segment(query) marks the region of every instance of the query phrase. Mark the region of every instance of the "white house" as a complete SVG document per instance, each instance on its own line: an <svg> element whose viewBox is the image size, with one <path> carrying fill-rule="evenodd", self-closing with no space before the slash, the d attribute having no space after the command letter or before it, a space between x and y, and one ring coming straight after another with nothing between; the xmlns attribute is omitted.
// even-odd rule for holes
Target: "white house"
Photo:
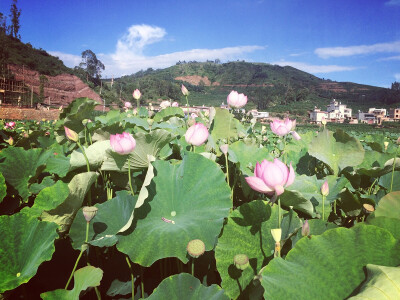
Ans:
<svg viewBox="0 0 400 300"><path fill-rule="evenodd" d="M359 111L356 114L357 119L362 123L365 123L372 124L376 123L376 118L375 114L371 113L370 112L366 113Z"/></svg>
<svg viewBox="0 0 400 300"><path fill-rule="evenodd" d="M314 110L309 113L310 118L312 122L321 123L322 119L325 118L325 120L328 120L328 112L324 111L319 110L321 109L317 109L315 106Z"/></svg>
<svg viewBox="0 0 400 300"><path fill-rule="evenodd" d="M348 106L340 103L342 102L338 102L337 100L333 99L327 107L327 111L329 115L328 114L328 119L340 119L351 118L352 116L352 109L346 107Z"/></svg>
<svg viewBox="0 0 400 300"><path fill-rule="evenodd" d="M248 112L253 116L253 118L259 119L268 118L269 116L269 112L259 112L258 110L254 109Z"/></svg>

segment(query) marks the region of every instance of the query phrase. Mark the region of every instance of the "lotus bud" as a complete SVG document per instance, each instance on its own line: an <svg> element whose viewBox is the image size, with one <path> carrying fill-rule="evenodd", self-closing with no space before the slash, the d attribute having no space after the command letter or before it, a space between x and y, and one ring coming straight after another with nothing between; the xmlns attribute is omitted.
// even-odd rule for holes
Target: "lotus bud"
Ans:
<svg viewBox="0 0 400 300"><path fill-rule="evenodd" d="M309 236L310 234L310 229L309 225L308 220L304 220L306 221L303 223L301 232L302 236Z"/></svg>
<svg viewBox="0 0 400 300"><path fill-rule="evenodd" d="M224 155L227 155L229 149L229 145L227 144L225 144L221 146L220 147L221 150Z"/></svg>
<svg viewBox="0 0 400 300"><path fill-rule="evenodd" d="M384 141L384 146L386 152L389 144L389 142L388 141Z"/></svg>
<svg viewBox="0 0 400 300"><path fill-rule="evenodd" d="M327 124L327 119L326 121L325 117L322 117L321 122L324 126Z"/></svg>
<svg viewBox="0 0 400 300"><path fill-rule="evenodd" d="M273 238L276 243L280 242L282 233L282 229L280 228L276 228L278 229L271 229L271 233Z"/></svg>
<svg viewBox="0 0 400 300"><path fill-rule="evenodd" d="M60 111L63 110L63 106L61 105L59 108Z"/></svg>
<svg viewBox="0 0 400 300"><path fill-rule="evenodd" d="M124 107L127 109L132 108L132 104L131 103L127 101L127 102L124 103Z"/></svg>
<svg viewBox="0 0 400 300"><path fill-rule="evenodd" d="M257 122L257 119L256 118L252 118L250 121L251 125L254 127Z"/></svg>
<svg viewBox="0 0 400 300"><path fill-rule="evenodd" d="M67 138L72 141L77 142L79 138L78 133L77 133L71 129L67 128L69 127L64 126L65 132Z"/></svg>
<svg viewBox="0 0 400 300"><path fill-rule="evenodd" d="M249 259L247 255L245 254L238 254L234 256L234 265L240 270L245 270L249 265Z"/></svg>
<svg viewBox="0 0 400 300"><path fill-rule="evenodd" d="M147 122L149 126L152 126L154 122L154 119L149 119L151 118L147 119Z"/></svg>
<svg viewBox="0 0 400 300"><path fill-rule="evenodd" d="M262 125L261 130L261 134L265 134L266 132L266 126Z"/></svg>
<svg viewBox="0 0 400 300"><path fill-rule="evenodd" d="M135 89L132 95L134 96L132 97L136 100L139 100L141 96L141 93L139 89Z"/></svg>
<svg viewBox="0 0 400 300"><path fill-rule="evenodd" d="M173 107L179 107L179 103L178 102L174 102L170 105Z"/></svg>
<svg viewBox="0 0 400 300"><path fill-rule="evenodd" d="M190 241L187 246L187 251L190 256L194 258L197 258L203 254L204 254L205 250L205 245L203 241L199 239L195 239Z"/></svg>
<svg viewBox="0 0 400 300"><path fill-rule="evenodd" d="M97 207L91 206L84 206L82 210L86 221L89 222L94 218L97 213L98 209Z"/></svg>
<svg viewBox="0 0 400 300"><path fill-rule="evenodd" d="M189 94L189 92L186 87L182 84L181 87L182 94L185 96L188 96Z"/></svg>
<svg viewBox="0 0 400 300"><path fill-rule="evenodd" d="M137 115L138 112L136 107L135 109L134 107L133 111L133 115Z"/></svg>
<svg viewBox="0 0 400 300"><path fill-rule="evenodd" d="M326 197L327 195L328 197L329 191L329 186L327 181L325 181L321 187L321 194Z"/></svg>
<svg viewBox="0 0 400 300"><path fill-rule="evenodd" d="M12 146L14 142L14 140L12 136L10 136L9 139L5 140L8 144Z"/></svg>
<svg viewBox="0 0 400 300"><path fill-rule="evenodd" d="M301 140L301 138L299 134L295 131L291 131L291 133L294 139L297 140Z"/></svg>

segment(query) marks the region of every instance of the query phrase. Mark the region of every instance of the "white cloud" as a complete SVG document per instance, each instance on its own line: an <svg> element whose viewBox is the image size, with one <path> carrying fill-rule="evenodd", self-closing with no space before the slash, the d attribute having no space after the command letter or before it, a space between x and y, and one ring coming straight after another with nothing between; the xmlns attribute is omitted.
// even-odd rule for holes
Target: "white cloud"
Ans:
<svg viewBox="0 0 400 300"><path fill-rule="evenodd" d="M48 52L50 55L58 57L61 61L62 60L67 67L73 68L78 65L82 61L82 57L77 55L68 54L57 51L48 51Z"/></svg>
<svg viewBox="0 0 400 300"><path fill-rule="evenodd" d="M307 52L301 52L299 53L293 53L289 54L289 56L294 57L302 56L303 55L307 54Z"/></svg>
<svg viewBox="0 0 400 300"><path fill-rule="evenodd" d="M392 6L400 6L400 0L392 0L385 2L385 5Z"/></svg>
<svg viewBox="0 0 400 300"><path fill-rule="evenodd" d="M395 75L394 73L394 76L396 80L396 81L400 81L400 73L396 73Z"/></svg>
<svg viewBox="0 0 400 300"><path fill-rule="evenodd" d="M363 54L386 53L384 52L400 53L400 41L396 41L389 43L380 43L369 45L363 45L344 47L336 47L318 48L314 51L318 56L322 58L337 57L350 56Z"/></svg>
<svg viewBox="0 0 400 300"><path fill-rule="evenodd" d="M398 56L394 56L383 58L377 60L379 61L389 61L396 60L400 60L400 55Z"/></svg>
<svg viewBox="0 0 400 300"><path fill-rule="evenodd" d="M300 70L310 73L314 74L321 73L329 73L333 72L350 71L357 69L356 67L347 66L331 65L312 65L302 62L280 61L276 61L278 62L272 62L272 64L274 64L282 66L291 66Z"/></svg>
<svg viewBox="0 0 400 300"><path fill-rule="evenodd" d="M167 33L163 28L143 24L141 25L132 25L122 37L117 41L115 53L105 54L101 53L96 56L102 61L105 66L105 70L102 75L108 77L112 76L116 77L124 75L128 75L143 69L152 68L163 68L171 66L180 61L201 61L219 59L222 61L231 60L243 59L244 54L264 49L266 47L257 45L228 47L215 49L193 49L152 56L145 55L145 48L149 45L163 40ZM72 67L81 63L81 57L69 54L65 54L60 52L52 52L52 55L56 55L68 66Z"/></svg>

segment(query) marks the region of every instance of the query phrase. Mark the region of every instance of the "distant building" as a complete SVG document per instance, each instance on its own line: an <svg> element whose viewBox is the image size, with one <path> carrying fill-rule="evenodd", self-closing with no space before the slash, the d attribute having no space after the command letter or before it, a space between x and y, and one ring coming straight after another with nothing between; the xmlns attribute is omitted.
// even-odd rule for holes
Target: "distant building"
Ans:
<svg viewBox="0 0 400 300"><path fill-rule="evenodd" d="M390 108L389 111L388 116L389 114L389 118L393 119L395 121L400 120L400 108Z"/></svg>
<svg viewBox="0 0 400 300"><path fill-rule="evenodd" d="M356 115L356 116L360 123L376 124L375 123L377 122L377 118L376 118L375 114L371 113L366 113L359 111L358 112Z"/></svg>
<svg viewBox="0 0 400 300"><path fill-rule="evenodd" d="M342 102L338 102L337 100L333 99L327 107L328 117L328 119L334 119L339 120L352 117L352 109L346 107L348 106L340 103Z"/></svg>
<svg viewBox="0 0 400 300"><path fill-rule="evenodd" d="M318 110L315 106L314 110L309 113L310 118L311 122L316 122L314 123L320 124L322 122L323 118L326 120L328 120L328 112L324 111L321 111L319 108Z"/></svg>
<svg viewBox="0 0 400 300"><path fill-rule="evenodd" d="M248 112L254 117L252 118L260 119L264 119L269 117L269 112L259 112L258 110L254 109Z"/></svg>
<svg viewBox="0 0 400 300"><path fill-rule="evenodd" d="M387 121L390 119L387 116L387 110L383 108L378 109L376 108L369 108L369 109L368 113L372 113L375 117L376 119L376 123L380 125L383 121Z"/></svg>

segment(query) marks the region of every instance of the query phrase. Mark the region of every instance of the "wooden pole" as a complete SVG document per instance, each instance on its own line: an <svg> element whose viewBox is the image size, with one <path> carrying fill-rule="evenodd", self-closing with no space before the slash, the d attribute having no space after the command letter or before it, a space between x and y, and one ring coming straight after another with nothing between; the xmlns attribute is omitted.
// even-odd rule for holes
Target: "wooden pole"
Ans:
<svg viewBox="0 0 400 300"><path fill-rule="evenodd" d="M31 109L33 106L33 86L31 86Z"/></svg>

